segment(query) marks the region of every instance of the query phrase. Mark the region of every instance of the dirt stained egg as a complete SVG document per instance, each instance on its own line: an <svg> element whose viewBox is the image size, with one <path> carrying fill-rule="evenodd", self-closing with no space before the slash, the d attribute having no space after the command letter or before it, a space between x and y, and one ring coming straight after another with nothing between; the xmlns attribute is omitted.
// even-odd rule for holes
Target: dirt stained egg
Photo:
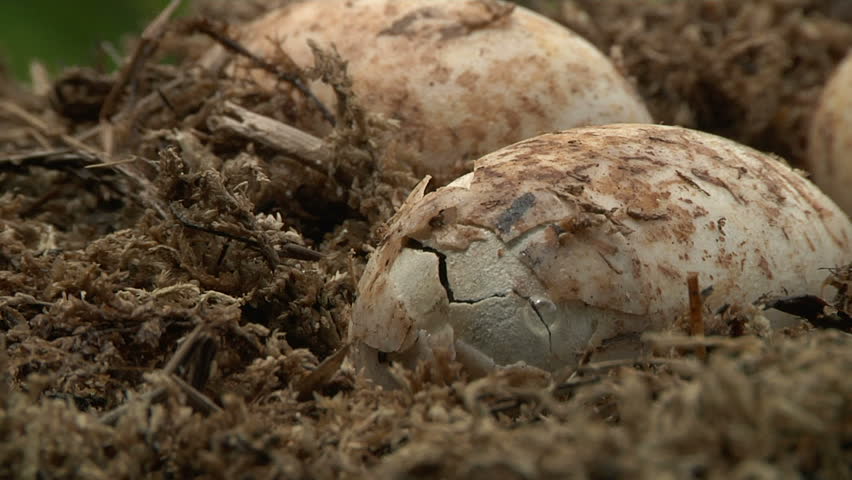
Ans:
<svg viewBox="0 0 852 480"><path fill-rule="evenodd" d="M322 49L334 46L347 63L355 91L366 108L398 122L400 128L390 134L399 158L413 166L417 174L430 174L443 184L470 170L474 159L501 147L541 133L581 126L614 123L652 123L652 119L633 87L626 81L609 59L583 38L560 25L523 7L495 0L316 0L300 2L271 12L241 29L237 39L252 52L270 59L283 50L298 66L311 67L315 61L307 40L314 40ZM248 72L259 84L272 86L278 81L259 69L246 70L250 62L239 58L231 73ZM315 81L311 86L326 105L335 105L335 95L328 86Z"/></svg>
<svg viewBox="0 0 852 480"><path fill-rule="evenodd" d="M576 129L532 138L491 153L477 162L475 171L427 195L422 181L390 223L384 240L372 256L361 279L348 335L356 348L352 360L381 384L392 385L387 369L390 359L412 367L437 347L445 348L474 373L518 362L549 370L576 365L583 352L595 352L592 361L640 355L642 332L666 329L688 312L687 273L698 272L702 286L714 286L706 306L711 312L726 304L745 307L766 295L818 294L828 268L850 263L852 226L844 213L807 180L775 158L714 135L676 127L624 124Z"/></svg>
<svg viewBox="0 0 852 480"><path fill-rule="evenodd" d="M813 173L813 181L843 209L847 214L852 214L852 159L852 50L837 68L829 80L821 96L811 124L808 145L808 169Z"/></svg>

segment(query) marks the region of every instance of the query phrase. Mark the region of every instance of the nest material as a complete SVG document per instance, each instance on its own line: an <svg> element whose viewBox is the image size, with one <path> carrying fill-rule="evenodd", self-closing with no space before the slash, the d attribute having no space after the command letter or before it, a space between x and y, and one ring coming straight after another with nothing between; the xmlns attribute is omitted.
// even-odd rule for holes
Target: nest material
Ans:
<svg viewBox="0 0 852 480"><path fill-rule="evenodd" d="M852 8L846 0L763 0L748 2L732 0L706 0L698 1L569 0L562 2L532 2L547 4L556 18L585 36L618 60L626 74L632 76L654 117L659 121L715 133L781 156L795 165L802 165L807 143L807 126L823 86L833 69L852 47Z"/></svg>

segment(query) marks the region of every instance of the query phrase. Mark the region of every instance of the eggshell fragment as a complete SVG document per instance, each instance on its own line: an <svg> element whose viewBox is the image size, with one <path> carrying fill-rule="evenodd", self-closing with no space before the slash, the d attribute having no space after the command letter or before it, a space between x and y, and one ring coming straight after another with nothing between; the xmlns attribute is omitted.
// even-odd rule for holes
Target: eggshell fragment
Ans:
<svg viewBox="0 0 852 480"><path fill-rule="evenodd" d="M709 312L724 306L747 307L763 296L818 293L829 268L849 263L852 226L841 210L808 181L776 159L717 136L677 127L625 124L575 129L528 139L489 154L477 162L475 171L432 193L425 194L425 181L415 190L391 222L382 244L372 256L361 280L348 336L356 347L354 361L381 383L390 383L386 370L390 359L412 366L439 346L450 351L474 371L521 361L547 370L576 365L580 356L594 351L594 360L635 356L641 351L640 333L667 328L688 312L687 273L698 272L702 286L713 286L713 294L705 301Z"/></svg>
<svg viewBox="0 0 852 480"><path fill-rule="evenodd" d="M579 126L624 122L650 123L652 119L637 94L606 57L584 39L556 23L524 8L495 0L317 0L298 3L270 13L243 28L239 41L254 53L273 59L280 50L287 53L298 66L311 67L314 60L307 41L312 40L325 49L334 46L347 63L355 91L366 108L398 121L401 129L393 134L401 158L410 162L418 174L432 174L442 184L469 170L473 159L516 141L542 133ZM335 105L335 96L328 86L316 82L311 86L326 105ZM276 81L266 73L255 69L252 74L259 83L272 86ZM242 60L233 71L238 72L249 63Z"/></svg>
<svg viewBox="0 0 852 480"><path fill-rule="evenodd" d="M812 120L809 136L808 167L813 175L813 181L848 214L852 214L852 159L852 53L850 53L833 74L822 93L817 109Z"/></svg>

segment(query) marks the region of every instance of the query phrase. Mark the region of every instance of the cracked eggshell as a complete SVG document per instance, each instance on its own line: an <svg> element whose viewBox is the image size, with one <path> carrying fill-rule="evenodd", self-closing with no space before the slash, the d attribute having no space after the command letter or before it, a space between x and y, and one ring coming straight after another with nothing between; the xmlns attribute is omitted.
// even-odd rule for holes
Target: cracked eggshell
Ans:
<svg viewBox="0 0 852 480"><path fill-rule="evenodd" d="M852 214L852 149L852 53L851 51L830 78L821 96L811 124L809 135L808 168L812 173L814 182L819 186L842 207L847 214Z"/></svg>
<svg viewBox="0 0 852 480"><path fill-rule="evenodd" d="M652 119L633 88L602 53L584 39L555 22L519 6L493 0L318 0L302 2L274 11L243 28L239 39L250 51L272 59L280 48L302 67L312 67L314 59L307 42L310 38L326 49L334 45L348 65L355 91L366 108L400 122L400 130L392 133L400 158L412 164L417 174L431 174L442 184L471 169L472 160L501 147L541 133L581 126L614 123L650 123ZM316 82L311 86L327 106L336 103L330 87ZM254 78L261 84L271 85L275 82L265 73L253 69ZM237 65L247 66L243 58Z"/></svg>
<svg viewBox="0 0 852 480"><path fill-rule="evenodd" d="M518 362L549 370L575 365L582 354L593 351L595 360L639 354L643 331L667 329L688 311L687 273L698 272L701 285L715 289L705 304L711 312L726 304L746 307L763 296L818 293L829 268L849 263L852 226L841 210L808 181L776 159L718 136L677 127L624 124L576 129L526 140L489 154L477 162L475 171L428 195L422 181L390 223L382 244L373 254L361 280L348 335L355 346L354 362L380 383L392 384L386 370L388 359L412 366L438 347L446 349L475 371Z"/></svg>

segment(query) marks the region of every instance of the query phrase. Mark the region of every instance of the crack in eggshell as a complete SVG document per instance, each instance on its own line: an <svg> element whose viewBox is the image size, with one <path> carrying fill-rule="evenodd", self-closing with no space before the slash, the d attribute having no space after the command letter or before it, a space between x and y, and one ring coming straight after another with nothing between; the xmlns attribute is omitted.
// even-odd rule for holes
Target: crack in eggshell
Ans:
<svg viewBox="0 0 852 480"><path fill-rule="evenodd" d="M419 336L449 323L456 339L500 364L521 360L547 370L573 364L584 351L607 356L617 343L620 353L641 351L641 344L628 339L646 329L667 329L687 310L686 272L697 272L703 284L715 291L705 302L712 312L724 306L746 307L768 294L818 293L826 274L823 269L852 261L849 240L852 225L844 214L812 185L780 161L720 137L676 127L645 125L615 125L574 129L521 142L478 160L475 171L425 196L425 184L413 193L389 226L387 237L366 268L355 307L350 338L387 351L407 351ZM437 272L426 277L404 248L403 238L412 238L443 254L445 282L457 301L448 303L442 286L442 311L418 296L430 288L425 281L440 283ZM377 315L375 304L400 302L422 302L406 319ZM530 299L540 299L556 306L549 320L533 307ZM382 325L380 336L393 337L393 342L371 336L361 323ZM394 287L385 278L399 278Z"/></svg>

